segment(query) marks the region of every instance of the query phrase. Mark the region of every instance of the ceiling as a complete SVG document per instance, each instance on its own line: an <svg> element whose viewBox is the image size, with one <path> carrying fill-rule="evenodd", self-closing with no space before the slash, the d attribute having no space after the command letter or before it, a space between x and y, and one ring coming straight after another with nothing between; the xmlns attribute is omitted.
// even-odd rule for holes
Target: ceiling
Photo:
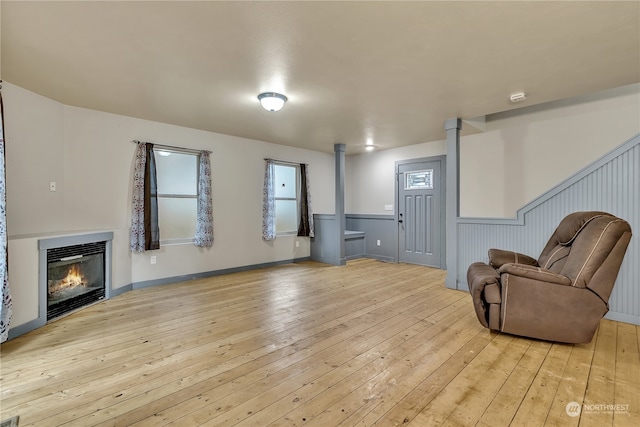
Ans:
<svg viewBox="0 0 640 427"><path fill-rule="evenodd" d="M69 105L331 153L335 143L346 143L348 154L362 152L368 139L379 149L445 139L444 120L451 118L471 119L495 113L640 82L640 2L531 2L513 1L461 2L457 1L371 2L171 1L111 2L1 1L1 79ZM289 99L283 110L275 113L262 110L256 96L263 91L283 92ZM522 103L510 104L510 93L525 91L528 98Z"/></svg>

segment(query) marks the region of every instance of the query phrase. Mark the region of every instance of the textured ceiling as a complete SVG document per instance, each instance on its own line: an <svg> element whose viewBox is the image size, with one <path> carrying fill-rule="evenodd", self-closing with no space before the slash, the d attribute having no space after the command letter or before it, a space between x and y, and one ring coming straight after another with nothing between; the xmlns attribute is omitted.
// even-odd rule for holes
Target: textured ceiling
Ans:
<svg viewBox="0 0 640 427"><path fill-rule="evenodd" d="M1 1L1 73L4 80L69 105L332 153L334 143L347 143L347 153L361 152L368 138L380 149L444 139L443 121L452 117L468 119L516 108L640 82L640 2L521 2L517 1L497 2L271 2L167 1L117 2ZM272 114L261 109L256 96L263 91L280 91L290 98L282 111ZM509 104L508 95L519 90L529 94L525 103Z"/></svg>

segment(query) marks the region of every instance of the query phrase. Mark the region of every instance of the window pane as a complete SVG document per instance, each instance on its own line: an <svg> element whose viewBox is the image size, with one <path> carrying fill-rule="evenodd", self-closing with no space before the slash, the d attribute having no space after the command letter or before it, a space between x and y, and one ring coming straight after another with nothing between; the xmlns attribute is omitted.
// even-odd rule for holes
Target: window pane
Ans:
<svg viewBox="0 0 640 427"><path fill-rule="evenodd" d="M410 172L406 173L405 186L405 190L422 189L433 189L433 168L428 170Z"/></svg>
<svg viewBox="0 0 640 427"><path fill-rule="evenodd" d="M158 194L197 195L197 155L169 152L159 149L154 151L154 156L156 161L157 181ZM168 157L159 153L169 153Z"/></svg>
<svg viewBox="0 0 640 427"><path fill-rule="evenodd" d="M297 200L275 200L276 226L276 233L282 233L296 231L296 233L298 228L297 207Z"/></svg>
<svg viewBox="0 0 640 427"><path fill-rule="evenodd" d="M296 166L275 165L275 198L296 198Z"/></svg>
<svg viewBox="0 0 640 427"><path fill-rule="evenodd" d="M195 227L197 211L197 198L172 198L158 197L158 211L160 234L161 241L176 239L192 239L195 234Z"/></svg>

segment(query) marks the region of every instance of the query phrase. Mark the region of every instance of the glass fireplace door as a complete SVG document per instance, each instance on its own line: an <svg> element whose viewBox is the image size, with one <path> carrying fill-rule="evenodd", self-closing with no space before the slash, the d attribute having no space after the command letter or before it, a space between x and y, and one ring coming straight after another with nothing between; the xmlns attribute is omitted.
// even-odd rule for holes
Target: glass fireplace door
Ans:
<svg viewBox="0 0 640 427"><path fill-rule="evenodd" d="M59 249L55 249L48 253L47 272L47 320L52 319L75 309L104 298L105 294L105 259L104 244L92 244L88 245L79 245L61 249L69 249L65 252Z"/></svg>

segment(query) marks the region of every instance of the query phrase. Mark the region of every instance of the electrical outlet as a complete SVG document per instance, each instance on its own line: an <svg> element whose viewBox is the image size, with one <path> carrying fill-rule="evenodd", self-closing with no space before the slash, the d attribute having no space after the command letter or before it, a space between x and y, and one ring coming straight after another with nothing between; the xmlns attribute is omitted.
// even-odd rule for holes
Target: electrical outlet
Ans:
<svg viewBox="0 0 640 427"><path fill-rule="evenodd" d="M154 255L155 256L151 256L150 259L150 263L152 264L156 264L157 260L156 256Z"/></svg>
<svg viewBox="0 0 640 427"><path fill-rule="evenodd" d="M379 240L376 241L377 246L381 246L381 241Z"/></svg>
<svg viewBox="0 0 640 427"><path fill-rule="evenodd" d="M391 204L385 204L384 206L384 210L387 211L393 211L393 205Z"/></svg>
<svg viewBox="0 0 640 427"><path fill-rule="evenodd" d="M300 247L300 242L296 240L295 243L295 247L298 248Z"/></svg>

